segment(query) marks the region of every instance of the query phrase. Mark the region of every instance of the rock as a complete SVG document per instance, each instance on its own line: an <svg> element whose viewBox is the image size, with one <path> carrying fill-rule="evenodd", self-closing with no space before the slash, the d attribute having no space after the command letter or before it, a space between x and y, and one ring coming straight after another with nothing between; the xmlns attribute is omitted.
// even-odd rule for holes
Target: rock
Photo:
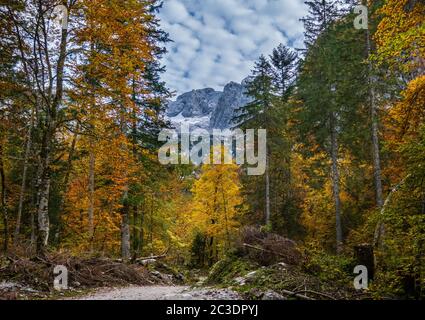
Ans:
<svg viewBox="0 0 425 320"><path fill-rule="evenodd" d="M211 88L205 88L207 89L193 90L178 96L176 101L170 102L168 107L167 114L170 117L174 117L180 114L185 118L194 117L200 117L210 115L215 108L222 93L216 91Z"/></svg>
<svg viewBox="0 0 425 320"><path fill-rule="evenodd" d="M22 286L20 284L13 282L8 282L4 281L0 283L0 290L13 290L20 289Z"/></svg>
<svg viewBox="0 0 425 320"><path fill-rule="evenodd" d="M143 260L142 260L139 262L138 263L144 266L145 266L156 263L157 260L155 259L145 259Z"/></svg>
<svg viewBox="0 0 425 320"><path fill-rule="evenodd" d="M200 276L198 279L198 283L197 281L196 286L202 286L205 282L207 279L208 278L204 276Z"/></svg>
<svg viewBox="0 0 425 320"><path fill-rule="evenodd" d="M225 129L229 128L233 126L232 120L237 114L237 109L244 106L250 102L250 98L245 94L246 88L241 84L231 82L225 86L223 93L220 98L217 106L211 115L210 126L211 129Z"/></svg>
<svg viewBox="0 0 425 320"><path fill-rule="evenodd" d="M189 124L192 130L199 128L210 130L215 129L229 129L232 125L232 120L235 115L236 110L250 102L250 98L245 94L246 88L246 80L241 84L232 81L224 87L223 92L217 91L211 88L190 91L177 97L176 101L169 102L167 109L167 116L173 126L178 128L181 123Z"/></svg>
<svg viewBox="0 0 425 320"><path fill-rule="evenodd" d="M157 278L166 283L172 283L172 276L167 274L164 274L160 272L156 271L151 271L150 273Z"/></svg>
<svg viewBox="0 0 425 320"><path fill-rule="evenodd" d="M257 272L258 271L254 271L250 272L242 277L238 277L233 280L236 284L242 286L249 282L253 280Z"/></svg>
<svg viewBox="0 0 425 320"><path fill-rule="evenodd" d="M251 272L250 272L245 276L247 279L251 279L254 278L254 277L257 273L257 271L253 271Z"/></svg>
<svg viewBox="0 0 425 320"><path fill-rule="evenodd" d="M233 280L236 284L241 286L245 285L246 281L246 278L244 277L238 277Z"/></svg>
<svg viewBox="0 0 425 320"><path fill-rule="evenodd" d="M269 290L263 294L262 300L288 300L285 297L271 290Z"/></svg>

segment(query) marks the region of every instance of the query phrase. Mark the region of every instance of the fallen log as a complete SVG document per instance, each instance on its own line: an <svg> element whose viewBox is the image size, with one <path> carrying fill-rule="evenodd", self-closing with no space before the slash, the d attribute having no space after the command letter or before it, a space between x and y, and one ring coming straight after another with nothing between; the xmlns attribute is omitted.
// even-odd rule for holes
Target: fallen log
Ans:
<svg viewBox="0 0 425 320"><path fill-rule="evenodd" d="M279 290L284 294L285 294L289 296L293 296L299 298L299 299L308 300L315 300L315 299L298 293L287 290Z"/></svg>
<svg viewBox="0 0 425 320"><path fill-rule="evenodd" d="M302 292L306 294L308 293L321 296L332 300L337 300L336 298L328 294L315 291L311 290L303 290L295 292L296 293Z"/></svg>
<svg viewBox="0 0 425 320"><path fill-rule="evenodd" d="M138 258L134 261L137 263L143 263L144 261L155 260L162 259L166 257L167 255L168 254L164 254L162 255L152 256L148 257Z"/></svg>

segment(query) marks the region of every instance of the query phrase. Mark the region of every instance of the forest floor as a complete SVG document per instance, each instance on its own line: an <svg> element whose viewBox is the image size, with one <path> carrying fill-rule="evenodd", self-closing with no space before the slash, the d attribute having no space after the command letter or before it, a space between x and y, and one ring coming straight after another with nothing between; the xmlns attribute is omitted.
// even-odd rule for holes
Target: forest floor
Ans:
<svg viewBox="0 0 425 320"><path fill-rule="evenodd" d="M372 299L369 291L358 291L354 290L352 270L355 265L355 260L312 251L300 251L292 240L276 235L252 229L248 231L235 251L208 268L197 269L189 265L175 266L166 259L146 259L138 260L133 263L124 263L118 259L88 256L78 257L63 253L53 253L40 257L25 257L17 255L0 256L0 300L31 299L71 299L94 300L275 300L331 300ZM68 290L58 292L54 290L53 285L55 265L65 267L68 275Z"/></svg>
<svg viewBox="0 0 425 320"><path fill-rule="evenodd" d="M92 293L75 298L72 300L240 300L241 296L237 293L228 289L206 288L191 288L187 286L131 286L124 288L112 288L100 289Z"/></svg>

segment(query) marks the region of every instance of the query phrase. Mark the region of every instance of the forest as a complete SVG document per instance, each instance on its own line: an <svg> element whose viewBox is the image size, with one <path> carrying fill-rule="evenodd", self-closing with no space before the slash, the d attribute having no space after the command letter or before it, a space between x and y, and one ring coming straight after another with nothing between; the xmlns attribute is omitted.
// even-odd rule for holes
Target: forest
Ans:
<svg viewBox="0 0 425 320"><path fill-rule="evenodd" d="M70 274L70 286L92 288L113 284L152 284L164 279L164 271L182 283L229 287L246 299L257 299L271 294L292 299L424 299L425 292L425 3L421 0L374 0L362 1L316 0L304 1L309 13L301 20L304 26L304 48L296 49L277 43L274 50L259 57L248 79L247 92L252 101L238 110L233 119L234 129L267 129L266 168L264 175L247 175L247 164L162 165L158 158L160 131L171 128L165 114L167 103L176 95L161 78L167 67L162 62L171 36L162 29L158 14L163 6L160 0L3 0L0 6L0 281L16 281L53 295L54 265L66 265ZM353 285L357 265L367 266L369 286L359 291ZM0 285L0 297L23 298L23 293ZM359 29L354 24L360 13L353 9L361 3L368 9ZM58 5L67 16L59 20Z"/></svg>

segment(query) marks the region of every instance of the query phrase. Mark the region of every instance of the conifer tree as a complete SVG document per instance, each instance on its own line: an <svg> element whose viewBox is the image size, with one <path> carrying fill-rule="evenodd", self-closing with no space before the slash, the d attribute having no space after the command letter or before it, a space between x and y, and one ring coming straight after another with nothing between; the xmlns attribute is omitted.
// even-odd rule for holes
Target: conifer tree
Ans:
<svg viewBox="0 0 425 320"><path fill-rule="evenodd" d="M363 64L364 56L362 49L357 44L361 36L352 26L350 19L337 21L329 27L308 51L305 59L302 63L297 89L297 93L303 103L303 107L299 110L298 117L301 136L304 141L312 141L328 154L331 166L329 171L331 175L336 225L336 248L339 253L342 248L343 237L341 191L340 170L339 164L342 147L350 150L361 149L360 143L364 143L365 139L364 134L368 131L366 126L362 131L358 129L368 124L367 115L361 107L367 93L367 73Z"/></svg>
<svg viewBox="0 0 425 320"><path fill-rule="evenodd" d="M341 4L341 0L313 0L304 2L308 7L308 15L300 20L304 23L305 32L304 34L305 40L305 44L307 48L313 45L319 36L335 21L341 16L341 12L338 6Z"/></svg>

